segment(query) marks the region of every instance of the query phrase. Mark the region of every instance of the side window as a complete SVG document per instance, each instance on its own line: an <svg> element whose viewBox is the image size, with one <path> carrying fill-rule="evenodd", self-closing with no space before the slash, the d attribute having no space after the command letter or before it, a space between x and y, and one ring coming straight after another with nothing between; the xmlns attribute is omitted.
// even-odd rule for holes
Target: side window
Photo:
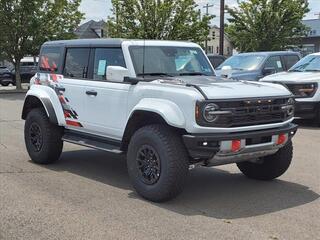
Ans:
<svg viewBox="0 0 320 240"><path fill-rule="evenodd" d="M276 72L279 72L284 71L283 64L282 66L281 58L278 56L272 56L271 58L270 56L265 65L265 69L268 68L274 68Z"/></svg>
<svg viewBox="0 0 320 240"><path fill-rule="evenodd" d="M61 64L60 62L61 50L59 47L44 47L41 52L40 58L39 61L39 70L41 71L48 72L57 73Z"/></svg>
<svg viewBox="0 0 320 240"><path fill-rule="evenodd" d="M93 79L96 80L106 80L106 70L108 66L117 66L126 67L123 54L121 48L96 48L95 50L94 65Z"/></svg>
<svg viewBox="0 0 320 240"><path fill-rule="evenodd" d="M88 65L90 52L90 48L68 48L67 51L64 70L64 75L65 77L74 78L84 79L88 78Z"/></svg>
<svg viewBox="0 0 320 240"><path fill-rule="evenodd" d="M285 64L286 62L287 69L291 68L293 65L299 61L299 57L295 55L291 55L287 56L284 56Z"/></svg>

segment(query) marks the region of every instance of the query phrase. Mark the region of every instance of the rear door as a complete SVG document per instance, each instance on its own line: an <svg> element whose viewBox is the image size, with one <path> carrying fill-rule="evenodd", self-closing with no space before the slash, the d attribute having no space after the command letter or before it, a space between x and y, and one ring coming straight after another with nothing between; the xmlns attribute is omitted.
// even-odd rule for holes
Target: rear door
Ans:
<svg viewBox="0 0 320 240"><path fill-rule="evenodd" d="M61 82L61 87L63 92L60 100L63 106L67 126L72 129L81 130L86 130L87 127L85 123L86 118L85 99L86 96L85 91L88 80L88 75L89 61L91 49L88 47L75 47L71 48L67 48L65 55L65 61L63 71L64 78Z"/></svg>

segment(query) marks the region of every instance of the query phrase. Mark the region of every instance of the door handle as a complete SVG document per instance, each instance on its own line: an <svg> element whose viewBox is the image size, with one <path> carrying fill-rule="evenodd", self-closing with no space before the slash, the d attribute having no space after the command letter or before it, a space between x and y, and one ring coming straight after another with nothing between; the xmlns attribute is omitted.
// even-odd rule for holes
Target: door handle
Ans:
<svg viewBox="0 0 320 240"><path fill-rule="evenodd" d="M97 96L97 92L92 90L86 91L86 94L89 95L93 96Z"/></svg>

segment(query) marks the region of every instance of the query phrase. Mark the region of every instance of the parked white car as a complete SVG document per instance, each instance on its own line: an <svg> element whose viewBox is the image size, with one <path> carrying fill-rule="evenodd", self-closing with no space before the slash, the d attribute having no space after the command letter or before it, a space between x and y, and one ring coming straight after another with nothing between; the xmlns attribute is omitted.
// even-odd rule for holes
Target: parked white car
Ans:
<svg viewBox="0 0 320 240"><path fill-rule="evenodd" d="M35 163L46 164L51 163L59 159L64 141L118 154L126 154L129 175L134 187L138 193L147 199L158 202L168 200L176 196L182 190L190 167L195 165L212 166L235 163L246 176L256 179L269 180L279 177L288 169L292 159L292 144L291 140L298 127L292 123L293 117L294 101L290 92L285 87L275 84L237 81L215 77L215 72L202 49L196 44L188 42L125 40L101 39L99 40L77 40L48 42L43 45L41 50L38 73L31 81L31 86L26 96L22 116L25 121L25 142L30 157Z"/></svg>
<svg viewBox="0 0 320 240"><path fill-rule="evenodd" d="M307 56L302 59L297 63L291 67L289 71L270 75L260 80L263 82L267 82L278 83L282 84L288 88L292 92L294 96L296 101L295 108L295 115L297 118L310 119L314 119L320 126L320 53L315 53Z"/></svg>

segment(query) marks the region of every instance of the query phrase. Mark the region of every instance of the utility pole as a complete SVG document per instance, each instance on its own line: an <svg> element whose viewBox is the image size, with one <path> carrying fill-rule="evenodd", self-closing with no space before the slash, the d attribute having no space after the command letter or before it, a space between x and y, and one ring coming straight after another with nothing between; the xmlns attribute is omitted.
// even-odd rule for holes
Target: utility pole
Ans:
<svg viewBox="0 0 320 240"><path fill-rule="evenodd" d="M224 21L225 5L225 0L220 0L220 31L219 48L219 55L224 55Z"/></svg>
<svg viewBox="0 0 320 240"><path fill-rule="evenodd" d="M205 6L202 7L206 9L206 14L208 17L209 13L209 8L213 7L215 5L211 4L210 6L208 2ZM208 50L208 36L206 36L205 45L205 51L207 54Z"/></svg>
<svg viewBox="0 0 320 240"><path fill-rule="evenodd" d="M318 19L320 19L320 12L313 15L318 16Z"/></svg>

